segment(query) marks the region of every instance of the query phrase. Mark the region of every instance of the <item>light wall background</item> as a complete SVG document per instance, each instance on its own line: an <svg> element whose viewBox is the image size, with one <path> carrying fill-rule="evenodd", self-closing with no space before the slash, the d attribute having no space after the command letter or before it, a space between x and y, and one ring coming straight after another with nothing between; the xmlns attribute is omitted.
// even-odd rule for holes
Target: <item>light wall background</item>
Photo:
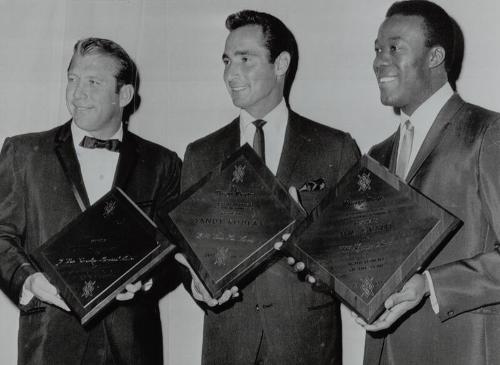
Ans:
<svg viewBox="0 0 500 365"><path fill-rule="evenodd" d="M292 93L291 102L296 111L313 119L350 132L364 153L373 144L388 136L398 125L390 109L380 104L377 86L372 72L373 44L378 28L392 0L313 0L309 1L289 0L0 0L0 144L5 137L30 131L41 131L60 124L68 119L64 98L67 67L75 41L88 35L113 39L129 51L138 64L142 79L142 106L131 120L131 131L170 148L182 157L187 144L229 122L237 114L223 86L221 56L227 32L223 23L228 14L246 8L270 12L284 21L296 35L301 55L299 69ZM437 0L460 24L465 35L466 55L459 90L465 99L494 110L500 110L500 96L496 89L500 79L500 28L498 24L500 4L497 0ZM202 314L183 289L179 289L161 301L165 359L168 365L200 364ZM0 293L0 364L16 364L17 309ZM355 343L362 340L362 334L349 323L346 327L346 365L359 361L360 355Z"/></svg>

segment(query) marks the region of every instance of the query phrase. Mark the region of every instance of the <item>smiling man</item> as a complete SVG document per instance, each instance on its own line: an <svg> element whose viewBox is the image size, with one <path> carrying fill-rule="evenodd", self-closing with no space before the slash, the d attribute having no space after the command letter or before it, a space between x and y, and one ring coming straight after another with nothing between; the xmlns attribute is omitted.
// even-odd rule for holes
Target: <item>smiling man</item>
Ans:
<svg viewBox="0 0 500 365"><path fill-rule="evenodd" d="M58 294L58 290L31 263L29 255L114 186L119 186L154 220L158 211L168 208L178 194L181 164L175 153L132 134L122 125L123 110L133 101L138 77L135 65L124 49L108 39L89 38L77 42L68 70L66 101L72 120L63 125L48 131L6 138L0 157L0 286L20 308L18 347L18 365L116 364L154 365L163 363L161 329L158 302L155 290L150 290L128 302L117 302L104 316L87 328L83 328ZM166 262L164 275L174 287L178 282L176 266ZM118 299L131 299L141 286L140 282L128 287L128 293L119 294Z"/></svg>
<svg viewBox="0 0 500 365"><path fill-rule="evenodd" d="M411 0L394 3L389 9L377 35L373 67L379 84L381 102L400 111L400 126L397 132L371 149L370 155L396 173L411 186L460 218L464 224L458 232L421 272L416 274L406 283L401 291L390 296L385 304L387 310L371 326L359 320L368 332L365 353L365 364L443 365L500 364L500 351L497 344L500 333L500 254L498 248L500 233L500 170L497 165L500 157L500 115L463 101L454 90L463 56L463 39L458 25L441 7L429 1Z"/></svg>
<svg viewBox="0 0 500 365"><path fill-rule="evenodd" d="M325 192L322 182L331 187L357 161L359 154L357 146L348 134L325 126L302 117L290 109L289 97L298 64L298 50L294 36L280 20L269 14L247 10L230 15L225 22L229 32L222 57L224 68L223 78L234 105L240 108L240 115L229 124L209 135L190 144L186 150L181 184L183 191L204 176L220 162L246 142L253 146L283 186L300 188L303 206L309 211L319 203ZM241 290L240 300L233 300L207 311L204 323L202 363L218 365L249 364L341 364L341 355L339 302L332 296L312 290L306 282L300 281L284 259L270 267ZM197 298L201 298L200 293L192 293Z"/></svg>

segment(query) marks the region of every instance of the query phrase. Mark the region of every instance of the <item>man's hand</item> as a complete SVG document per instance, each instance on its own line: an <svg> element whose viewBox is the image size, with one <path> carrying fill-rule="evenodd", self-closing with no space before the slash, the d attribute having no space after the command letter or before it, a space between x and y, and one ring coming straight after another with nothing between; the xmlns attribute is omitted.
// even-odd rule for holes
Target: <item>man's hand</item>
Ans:
<svg viewBox="0 0 500 365"><path fill-rule="evenodd" d="M116 299L116 300L121 301L127 301L133 299L138 291L141 290L144 292L150 290L153 284L153 281L154 280L150 279L145 283L143 285L142 281L138 281L134 283L130 283L126 285L125 290L121 293L117 294Z"/></svg>
<svg viewBox="0 0 500 365"><path fill-rule="evenodd" d="M429 289L427 280L425 276L420 274L416 274L407 282L406 282L401 291L390 296L385 302L385 306L386 310L375 322L370 325L354 314L356 322L366 329L368 331L379 331L389 328L394 323L403 315L418 305L424 297L429 294Z"/></svg>
<svg viewBox="0 0 500 365"><path fill-rule="evenodd" d="M26 290L30 292L36 297L42 301L46 303L54 305L64 310L69 312L70 310L68 306L60 296L56 287L51 284L42 272L38 272L29 276L26 280L23 287Z"/></svg>
<svg viewBox="0 0 500 365"><path fill-rule="evenodd" d="M239 291L237 287L233 286L230 290L226 290L218 299L212 298L210 294L196 274L192 268L183 254L177 253L174 257L178 262L186 267L190 272L192 278L191 287L193 297L197 300L205 302L208 306L213 307L217 305L221 305L225 303L231 299L239 296Z"/></svg>

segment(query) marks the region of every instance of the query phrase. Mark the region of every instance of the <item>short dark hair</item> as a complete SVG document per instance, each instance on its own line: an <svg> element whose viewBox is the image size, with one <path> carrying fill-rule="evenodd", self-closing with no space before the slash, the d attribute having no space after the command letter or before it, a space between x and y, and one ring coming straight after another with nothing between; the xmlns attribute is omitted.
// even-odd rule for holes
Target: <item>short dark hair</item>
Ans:
<svg viewBox="0 0 500 365"><path fill-rule="evenodd" d="M395 2L388 10L386 14L387 18L394 15L415 16L419 16L423 18L425 26L426 39L426 47L432 47L438 45L444 48L445 52L445 69L447 73L449 82L453 89L456 90L456 82L460 74L464 53L464 41L463 34L458 24L453 18L449 16L445 10L438 5L430 1L424 0L409 0Z"/></svg>
<svg viewBox="0 0 500 365"><path fill-rule="evenodd" d="M116 80L116 94L120 91L121 87L125 85L132 85L134 88L134 93L133 100L124 108L123 119L127 123L129 118L139 107L141 100L139 93L140 79L139 73L136 64L125 50L117 43L108 39L91 37L80 40L76 42L73 49L74 55L78 54L81 56L97 54L110 57L115 60L117 67L117 72L115 76Z"/></svg>
<svg viewBox="0 0 500 365"><path fill-rule="evenodd" d="M299 55L297 42L293 34L281 20L267 13L250 10L242 10L227 17L225 24L226 28L230 31L248 25L257 25L261 26L263 34L265 38L265 45L269 52L270 56L269 61L274 62L281 52L287 51L291 57L290 63L285 78L283 95L288 107L289 105L289 97L298 67Z"/></svg>
<svg viewBox="0 0 500 365"><path fill-rule="evenodd" d="M126 51L119 45L111 40L100 38L85 38L85 39L78 40L74 46L74 53L82 56L94 54L97 54L111 57L116 61L118 70L115 76L117 83L117 93L123 85L131 84L131 85L135 86L138 73L136 65Z"/></svg>

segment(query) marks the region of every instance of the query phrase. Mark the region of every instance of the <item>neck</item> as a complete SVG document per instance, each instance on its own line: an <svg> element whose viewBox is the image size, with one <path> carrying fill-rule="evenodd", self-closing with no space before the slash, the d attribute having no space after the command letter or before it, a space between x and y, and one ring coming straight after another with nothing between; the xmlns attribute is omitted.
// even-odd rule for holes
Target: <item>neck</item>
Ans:
<svg viewBox="0 0 500 365"><path fill-rule="evenodd" d="M424 103L435 93L444 85L446 84L447 80L446 73L443 78L442 74L438 77L433 77L429 78L429 81L426 87L422 91L419 98L420 102L416 103L414 105L410 105L400 108L406 115L410 116Z"/></svg>

